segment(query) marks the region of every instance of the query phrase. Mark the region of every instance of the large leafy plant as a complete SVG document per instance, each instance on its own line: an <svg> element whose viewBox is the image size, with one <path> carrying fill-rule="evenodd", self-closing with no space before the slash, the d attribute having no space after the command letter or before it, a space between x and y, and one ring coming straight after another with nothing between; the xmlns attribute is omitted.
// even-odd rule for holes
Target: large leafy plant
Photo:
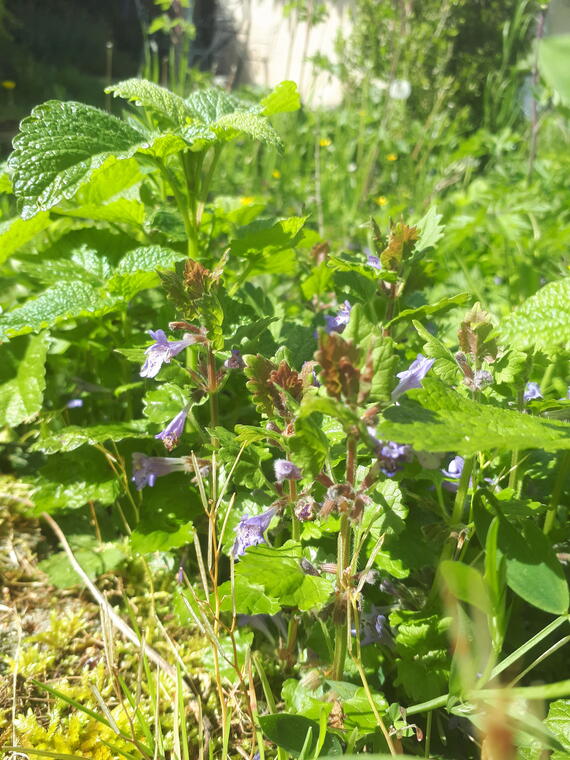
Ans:
<svg viewBox="0 0 570 760"><path fill-rule="evenodd" d="M182 623L194 626L210 645L206 664L214 675L219 747L226 754L234 715L241 714L239 742L252 752L265 750L264 737L278 745L280 756L314 756L357 751L414 752L425 734L440 756L473 757L467 720L482 732L491 754L495 738L493 711L500 707L509 742L536 757L544 746L563 753L567 744L559 731L537 721L521 700L566 698L570 688L553 670L541 670L545 684L502 690L500 676L515 665L511 686L558 652L565 640L542 653L524 671L519 661L568 621L568 587L563 564L569 538L565 523L570 429L565 381L570 334L565 279L548 284L499 321L464 291L435 299L429 286L439 246L450 245L434 207L414 222L370 223L371 252L330 250L305 216L269 217L255 195L210 197L211 182L227 142L236 140L246 160L252 139L277 150L282 142L267 117L299 107L295 86L285 82L256 105L212 89L182 98L148 82L129 80L110 89L143 109L121 119L80 104L48 102L23 121L7 171L21 213L1 228L8 310L0 318L7 359L0 394L0 415L9 432L11 465L25 468L36 511L58 515L81 562L93 554L94 539L78 526L76 511L88 505L104 547L85 571L92 576L123 564L127 554L144 556L151 584L153 558L180 572L171 604ZM56 554L44 566L56 583L69 583L66 559ZM552 704L553 721L566 704Z"/></svg>

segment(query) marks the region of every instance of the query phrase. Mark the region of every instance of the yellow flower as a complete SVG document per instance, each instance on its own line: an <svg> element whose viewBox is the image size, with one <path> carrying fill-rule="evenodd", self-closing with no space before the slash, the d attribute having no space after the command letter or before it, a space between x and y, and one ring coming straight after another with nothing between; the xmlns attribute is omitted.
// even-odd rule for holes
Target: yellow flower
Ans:
<svg viewBox="0 0 570 760"><path fill-rule="evenodd" d="M320 147L329 147L332 143L332 141L328 138L321 138L319 142Z"/></svg>
<svg viewBox="0 0 570 760"><path fill-rule="evenodd" d="M388 199L384 196L377 196L379 197L375 198L375 203L381 207L382 207L388 204Z"/></svg>
<svg viewBox="0 0 570 760"><path fill-rule="evenodd" d="M279 170L275 169L272 172L272 177L275 179L280 179L281 177L281 173Z"/></svg>
<svg viewBox="0 0 570 760"><path fill-rule="evenodd" d="M250 205L255 201L255 198L251 196L245 196L240 199L241 204L245 206Z"/></svg>
<svg viewBox="0 0 570 760"><path fill-rule="evenodd" d="M397 160L398 158L397 154L393 153L389 153L386 157L387 160L392 162Z"/></svg>
<svg viewBox="0 0 570 760"><path fill-rule="evenodd" d="M8 90L12 90L16 87L16 83L14 81L10 80L5 80L1 82L1 86L5 89Z"/></svg>

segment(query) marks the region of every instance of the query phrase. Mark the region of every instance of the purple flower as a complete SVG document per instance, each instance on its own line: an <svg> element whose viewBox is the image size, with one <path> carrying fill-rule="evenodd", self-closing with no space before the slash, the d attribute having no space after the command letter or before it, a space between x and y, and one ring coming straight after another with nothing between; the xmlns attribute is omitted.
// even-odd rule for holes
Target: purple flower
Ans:
<svg viewBox="0 0 570 760"><path fill-rule="evenodd" d="M447 482L443 484L446 490L454 492L458 491L458 482L461 476L464 466L464 459L460 456L456 456L448 463L447 469L443 468L441 471L444 476L456 482Z"/></svg>
<svg viewBox="0 0 570 760"><path fill-rule="evenodd" d="M151 336L156 342L145 350L147 357L140 371L140 377L154 378L160 370L163 363L170 363L171 358L177 355L187 347L197 341L197 336L186 332L184 336L181 340L173 341L169 341L163 330L161 329L154 331L148 331Z"/></svg>
<svg viewBox="0 0 570 760"><path fill-rule="evenodd" d="M383 267L378 256L372 254L368 254L367 257L367 261L368 265L378 270L382 270L384 268Z"/></svg>
<svg viewBox="0 0 570 760"><path fill-rule="evenodd" d="M536 382L527 382L523 396L524 403L526 403L532 400L543 398L540 388L539 384Z"/></svg>
<svg viewBox="0 0 570 760"><path fill-rule="evenodd" d="M326 316L325 319L326 322L325 327L325 331L329 333L333 332L342 333L349 321L352 306L349 301L345 300L336 316Z"/></svg>
<svg viewBox="0 0 570 760"><path fill-rule="evenodd" d="M79 408L83 407L84 402L83 399L79 398L74 398L76 399L71 399L65 404L66 408L70 409Z"/></svg>
<svg viewBox="0 0 570 760"><path fill-rule="evenodd" d="M171 473L177 471L188 471L188 467L187 458L155 457L150 457L137 451L133 455L133 472L132 479L139 491L146 486L154 487L157 478Z"/></svg>
<svg viewBox="0 0 570 760"><path fill-rule="evenodd" d="M401 379L399 383L392 393L392 401L396 401L401 395L411 389L421 388L421 382L429 370L435 362L435 358L425 358L422 354L418 354L417 358L412 363L407 370L396 374Z"/></svg>
<svg viewBox="0 0 570 760"><path fill-rule="evenodd" d="M310 521L314 519L314 515L317 507L317 502L310 496L299 498L294 509L295 515L300 522Z"/></svg>
<svg viewBox="0 0 570 760"><path fill-rule="evenodd" d="M476 391L480 391L487 387L493 383L493 376L489 371L485 370L477 370L474 375L472 382L472 389Z"/></svg>
<svg viewBox="0 0 570 760"><path fill-rule="evenodd" d="M223 366L228 369L244 369L245 365L241 352L237 349L232 349L230 357L225 361L224 360Z"/></svg>
<svg viewBox="0 0 570 760"><path fill-rule="evenodd" d="M166 449L170 452L176 446L183 432L186 419L188 414L189 406L188 406L174 417L162 431L154 437L162 440Z"/></svg>
<svg viewBox="0 0 570 760"><path fill-rule="evenodd" d="M233 558L237 558L243 555L248 547L257 545L265 542L264 534L277 510L274 506L257 516L251 517L246 516L242 517L236 529L236 538L232 550Z"/></svg>
<svg viewBox="0 0 570 760"><path fill-rule="evenodd" d="M361 616L360 627L360 638L361 646L365 646L376 643L379 643L389 647L393 647L393 639L387 624L387 619L385 615L380 613L380 608L373 605L370 612L366 613Z"/></svg>
<svg viewBox="0 0 570 760"><path fill-rule="evenodd" d="M403 467L406 462L410 461L411 455L411 445L401 445L394 442L388 442L384 444L380 444L380 448L376 450L380 464L380 468L383 473L389 477L393 477Z"/></svg>
<svg viewBox="0 0 570 760"><path fill-rule="evenodd" d="M280 459L274 461L273 466L274 466L275 478L277 482L281 482L287 479L294 480L300 480L302 476L300 469L291 462L287 460Z"/></svg>

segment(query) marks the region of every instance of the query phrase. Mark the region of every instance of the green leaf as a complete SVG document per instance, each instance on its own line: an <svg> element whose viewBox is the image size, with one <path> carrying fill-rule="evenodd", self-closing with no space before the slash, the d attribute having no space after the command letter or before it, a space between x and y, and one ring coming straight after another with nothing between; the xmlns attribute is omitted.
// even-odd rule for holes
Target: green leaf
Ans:
<svg viewBox="0 0 570 760"><path fill-rule="evenodd" d="M41 409L45 384L45 363L48 345L48 335L44 333L33 337L24 342L20 341L12 347L3 349L4 354L2 367L0 373L0 428L6 425L13 427L34 417ZM10 362L7 355L9 350L11 355Z"/></svg>
<svg viewBox="0 0 570 760"><path fill-rule="evenodd" d="M489 592L482 575L473 567L457 561L446 560L439 564L439 571L444 582L450 592L459 600L476 607L486 614L490 614L492 605L490 601Z"/></svg>
<svg viewBox="0 0 570 760"><path fill-rule="evenodd" d="M191 112L184 99L167 89L145 79L132 78L120 82L105 89L105 93L112 93L114 97L119 97L151 110L165 118L174 126L183 126L191 116Z"/></svg>
<svg viewBox="0 0 570 760"><path fill-rule="evenodd" d="M133 188L143 180L144 176L136 158L119 159L112 155L105 160L101 166L92 172L89 178L80 188L73 201L81 206L85 205L90 206L104 203L111 200L115 200L118 196L138 197L138 192Z"/></svg>
<svg viewBox="0 0 570 760"><path fill-rule="evenodd" d="M50 288L38 297L30 300L12 311L0 316L0 337L4 336L9 337L39 330L56 325L62 321L81 316L98 316L113 308L115 302L110 299L104 299L96 288L85 282L64 282Z"/></svg>
<svg viewBox="0 0 570 760"><path fill-rule="evenodd" d="M258 114L237 111L232 113L223 115L212 125L212 129L219 135L225 136L226 139L231 139L238 134L244 134L254 139L275 147L279 150L283 150L283 144L278 134L265 117Z"/></svg>
<svg viewBox="0 0 570 760"><path fill-rule="evenodd" d="M264 593L264 589L262 585L252 583L247 579L240 577L236 577L234 585L235 595L235 605L237 614L244 614L251 615L264 614L275 615L280 609L280 605L276 600L269 597ZM231 612L233 608L232 593L232 585L231 581L227 581L218 587L218 593L221 600L221 611Z"/></svg>
<svg viewBox="0 0 570 760"><path fill-rule="evenodd" d="M375 541L385 534L399 534L405 529L405 520L408 515L408 509L404 502L403 494L397 482L388 478L376 484L374 491L371 495L373 501L365 506L362 522L362 529L370 529L371 535Z"/></svg>
<svg viewBox="0 0 570 760"><path fill-rule="evenodd" d="M311 732L311 741L306 756L313 758L316 751L319 734L319 723L303 716L284 713L259 716L259 723L265 736L279 747L296 757L301 754L309 731ZM318 756L327 755L331 757L337 757L342 755L342 747L339 740L334 734L327 732L320 752Z"/></svg>
<svg viewBox="0 0 570 760"><path fill-rule="evenodd" d="M117 544L104 544L100 546L95 538L88 536L82 536L81 546L74 550L75 557L89 578L93 581L99 576L116 568L126 559L125 554ZM69 588L83 583L69 562L65 552L58 552L38 563L38 568L47 574L51 583L58 588Z"/></svg>
<svg viewBox="0 0 570 760"><path fill-rule="evenodd" d="M436 313L450 309L463 304L471 298L470 294L466 293L461 293L454 296L445 298L433 304L425 304L419 307L415 308L406 309L401 312L388 323L385 327L389 327L403 319L411 317L415 318L424 317L429 317Z"/></svg>
<svg viewBox="0 0 570 760"><path fill-rule="evenodd" d="M419 322L412 320L413 325L420 336L425 342L423 346L423 352L428 357L437 359L436 360L431 371L447 384L454 384L457 380L460 371L453 355L444 345L440 340L427 331L425 327Z"/></svg>
<svg viewBox="0 0 570 760"><path fill-rule="evenodd" d="M0 264L4 261L14 252L20 248L49 226L51 222L49 214L46 211L38 214L32 219L22 219L18 217L0 223Z"/></svg>
<svg viewBox="0 0 570 760"><path fill-rule="evenodd" d="M399 624L395 641L397 658L396 665L398 675L395 683L402 686L411 699L419 702L435 698L445 691L449 675L448 632L450 618L440 618L435 615L428 617L416 612L401 610L390 614L390 625Z"/></svg>
<svg viewBox="0 0 570 760"><path fill-rule="evenodd" d="M173 383L164 383L157 388L147 392L143 400L143 410L145 415L150 421L161 425L169 421L185 408L189 401L187 393L179 386Z"/></svg>
<svg viewBox="0 0 570 760"><path fill-rule="evenodd" d="M568 63L570 59L570 34L559 34L544 37L538 42L539 67L542 75L548 83L560 96L566 103L570 103L570 71Z"/></svg>
<svg viewBox="0 0 570 760"><path fill-rule="evenodd" d="M505 519L502 519L499 526L497 554L505 557L507 584L516 594L535 607L553 614L562 614L567 612L569 604L569 591L562 567L548 539L534 523L526 522L520 532Z"/></svg>
<svg viewBox="0 0 570 760"><path fill-rule="evenodd" d="M241 228L238 232L238 237L233 239L230 244L231 252L235 255L244 256L252 252L262 251L265 256L274 256L295 246L301 238L302 230L307 218L295 216L277 221L270 219L257 220Z"/></svg>
<svg viewBox="0 0 570 760"><path fill-rule="evenodd" d="M218 88L210 88L212 89L199 90L191 94L185 101L187 107L194 118L206 125L212 125L223 116L243 107L237 99L223 90Z"/></svg>
<svg viewBox="0 0 570 760"><path fill-rule="evenodd" d="M78 207L69 209L59 208L54 209L55 212L61 215L79 218L106 221L116 224L130 224L136 226L142 225L145 217L144 205L138 200L131 200L124 198L120 198L115 201L103 204L91 204L79 205ZM38 218L39 215L33 218L34 220Z"/></svg>
<svg viewBox="0 0 570 760"><path fill-rule="evenodd" d="M268 440L273 440L282 443L283 436L280 433L260 427L241 425L237 424L234 429L237 439L240 443L249 443L265 442Z"/></svg>
<svg viewBox="0 0 570 760"><path fill-rule="evenodd" d="M146 526L139 525L132 533L130 537L130 543L133 551L144 554L159 551L163 552L180 547L192 542L194 534L193 522L188 522L180 524L173 522L169 529L162 527L149 528Z"/></svg>
<svg viewBox="0 0 570 760"><path fill-rule="evenodd" d="M288 439L288 443L294 463L300 467L305 478L309 476L315 477L321 472L329 450L329 442L316 415L312 415L296 419L295 428L295 433Z"/></svg>
<svg viewBox="0 0 570 760"><path fill-rule="evenodd" d="M448 388L438 380L428 376L422 382L424 388L410 391L400 399L399 404L387 410L384 415L385 419L378 425L377 436L383 439L412 444L417 450L432 451L454 451L463 456L468 456L479 451L525 449L564 450L570 448L570 424L539 418L523 413L473 401Z"/></svg>
<svg viewBox="0 0 570 760"><path fill-rule="evenodd" d="M288 541L279 548L262 545L248 548L245 555L240 560L236 567L235 573L236 579L263 586L265 595L278 601L281 607L288 606L298 607L302 611L321 608L328 599L333 587L333 581L329 578L307 575L302 571L299 561L302 555L299 543Z"/></svg>
<svg viewBox="0 0 570 760"><path fill-rule="evenodd" d="M153 271L159 268L164 268L171 269L176 262L187 258L187 254L168 248L160 246L144 246L128 251L118 264L114 274L119 275L129 274L140 271Z"/></svg>
<svg viewBox="0 0 570 760"><path fill-rule="evenodd" d="M77 509L90 502L97 502L105 506L113 504L121 491L121 484L102 455L97 452L91 452L89 457L85 457L83 452L55 455L40 469L38 476L31 481L35 487L31 498L34 504L34 515L43 512L53 513L60 510Z"/></svg>
<svg viewBox="0 0 570 760"><path fill-rule="evenodd" d="M549 283L528 299L502 321L497 330L501 342L510 347L524 350L534 348L553 355L560 349L570 349L570 276L556 282Z"/></svg>
<svg viewBox="0 0 570 760"><path fill-rule="evenodd" d="M416 225L419 232L419 238L416 244L414 254L420 253L428 248L435 246L443 236L445 227L440 224L443 215L438 214L435 207L431 207L421 220Z"/></svg>
<svg viewBox="0 0 570 760"><path fill-rule="evenodd" d="M117 158L129 158L145 140L144 135L125 122L92 106L71 102L49 101L33 109L32 113L20 124L20 131L14 140L15 149L8 161L18 205L24 219L30 218L40 211L49 209L74 195L77 190L112 153Z"/></svg>
<svg viewBox="0 0 570 760"><path fill-rule="evenodd" d="M567 750L563 752L554 752L551 757L551 760L567 760L570 750L570 700L566 699L556 701L550 704L548 715L545 722L547 727L551 730L554 735Z"/></svg>
<svg viewBox="0 0 570 760"><path fill-rule="evenodd" d="M345 728L350 729L357 727L363 730L373 732L377 727L377 721L364 688L358 688L353 696L341 701L344 718ZM377 712L381 715L385 714L388 708L388 703L385 697L381 694L372 694L372 699L376 708Z"/></svg>
<svg viewBox="0 0 570 760"><path fill-rule="evenodd" d="M286 80L278 84L273 91L263 98L260 103L263 115L270 116L279 113L292 112L298 110L301 105L299 93L295 82Z"/></svg>
<svg viewBox="0 0 570 760"><path fill-rule="evenodd" d="M70 426L59 431L43 436L29 448L33 451L41 451L47 454L72 451L85 444L94 445L103 443L109 440L116 442L129 438L146 438L150 436L146 432L147 420L134 420L128 423L121 423L88 427Z"/></svg>

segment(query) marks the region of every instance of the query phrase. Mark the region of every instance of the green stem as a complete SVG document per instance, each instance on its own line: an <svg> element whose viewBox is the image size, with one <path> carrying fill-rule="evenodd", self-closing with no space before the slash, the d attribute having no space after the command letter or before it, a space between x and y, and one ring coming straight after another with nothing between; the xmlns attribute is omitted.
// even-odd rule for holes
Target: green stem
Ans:
<svg viewBox="0 0 570 760"><path fill-rule="evenodd" d="M556 517L556 512L559 501L570 470L570 451L566 451L561 455L558 469L552 492L550 503L545 519L543 530L544 534L548 534L553 527Z"/></svg>
<svg viewBox="0 0 570 760"><path fill-rule="evenodd" d="M288 479L289 489L289 499L291 510L292 523L291 534L292 539L296 541L300 541L300 522L295 514L294 509L297 498L297 494L296 481L292 479Z"/></svg>
<svg viewBox="0 0 570 760"><path fill-rule="evenodd" d="M342 599L346 591L345 570L350 567L351 547L351 526L348 514L342 513L340 520L340 528L338 536L337 559L337 592ZM342 680L347 649L347 624L344 622L335 624L335 645L332 671L334 680ZM354 435L349 435L347 442L346 479L348 484L354 486L356 471L356 458L357 440Z"/></svg>
<svg viewBox="0 0 570 760"><path fill-rule="evenodd" d="M475 457L471 456L465 460L458 487L451 517L451 526L454 527L461 523L464 509L465 500L469 487L470 480L474 467Z"/></svg>
<svg viewBox="0 0 570 760"><path fill-rule="evenodd" d="M206 173L202 180L199 195L199 199L196 210L196 227L200 226L202 217L208 194L211 181L219 160L223 145L219 145L214 148L214 152Z"/></svg>

